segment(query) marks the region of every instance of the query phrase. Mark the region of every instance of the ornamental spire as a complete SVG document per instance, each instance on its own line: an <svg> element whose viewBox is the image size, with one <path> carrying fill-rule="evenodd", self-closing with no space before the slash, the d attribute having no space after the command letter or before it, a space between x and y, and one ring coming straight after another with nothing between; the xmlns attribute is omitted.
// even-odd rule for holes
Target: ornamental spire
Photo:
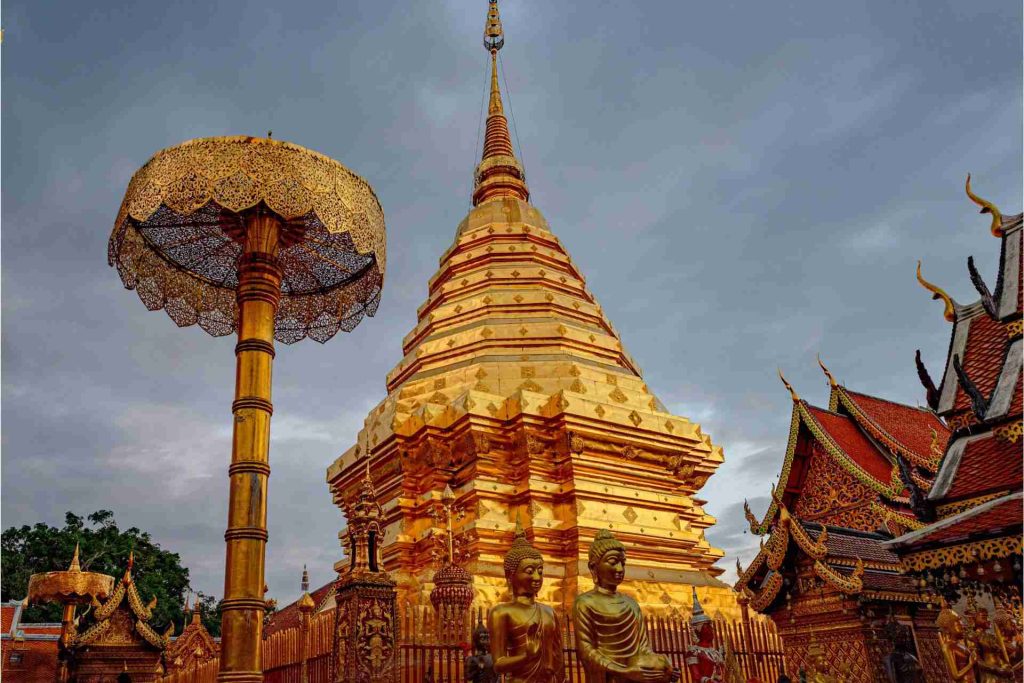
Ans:
<svg viewBox="0 0 1024 683"><path fill-rule="evenodd" d="M497 0L488 0L489 4L484 33L483 44L491 58L490 94L483 151L481 161L476 170L473 200L474 207L491 199L511 197L528 202L529 194L522 165L515 156L501 97L498 74L497 54L504 44L504 37Z"/></svg>

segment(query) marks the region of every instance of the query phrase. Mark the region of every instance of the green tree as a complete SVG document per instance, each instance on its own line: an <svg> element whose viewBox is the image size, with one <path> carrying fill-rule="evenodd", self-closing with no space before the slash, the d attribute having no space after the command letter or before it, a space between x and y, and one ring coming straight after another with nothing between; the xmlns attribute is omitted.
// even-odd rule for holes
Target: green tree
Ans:
<svg viewBox="0 0 1024 683"><path fill-rule="evenodd" d="M108 574L120 581L127 566L129 554L134 552L133 577L141 597L147 603L155 596L158 602L150 623L160 631L172 620L179 634L185 621L184 607L185 594L189 584L189 569L182 567L179 555L163 549L151 539L150 534L134 527L123 530L118 527L111 510L99 510L83 518L67 511L63 529L40 523L31 526L11 527L3 531L0 552L3 580L0 590L3 601L20 600L25 597L30 576L35 573L68 569L76 543L80 545L80 562L83 570ZM23 617L27 621L60 621L62 609L57 604L32 605ZM219 635L219 611L214 606L215 598L203 596L202 601L208 608L203 620L213 635ZM209 626L215 624L217 628L216 633Z"/></svg>

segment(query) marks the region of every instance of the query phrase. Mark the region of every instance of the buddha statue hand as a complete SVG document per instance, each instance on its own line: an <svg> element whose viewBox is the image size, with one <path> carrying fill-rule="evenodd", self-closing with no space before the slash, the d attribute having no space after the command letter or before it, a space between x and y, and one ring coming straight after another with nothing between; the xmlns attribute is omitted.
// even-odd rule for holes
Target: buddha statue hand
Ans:
<svg viewBox="0 0 1024 683"><path fill-rule="evenodd" d="M637 683L669 683L673 680L676 673L667 657L652 652L638 655L632 658L626 670L621 676Z"/></svg>

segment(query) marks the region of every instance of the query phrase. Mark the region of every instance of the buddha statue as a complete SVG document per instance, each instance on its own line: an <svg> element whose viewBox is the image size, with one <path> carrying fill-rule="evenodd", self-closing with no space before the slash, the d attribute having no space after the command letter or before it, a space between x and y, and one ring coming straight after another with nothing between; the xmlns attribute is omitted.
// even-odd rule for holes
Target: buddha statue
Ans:
<svg viewBox="0 0 1024 683"><path fill-rule="evenodd" d="M1014 674L1019 679L1021 670L1024 666L1024 640L1022 636L1020 624L1009 610L999 609L996 614L995 623L995 633L1002 647L1006 660Z"/></svg>
<svg viewBox="0 0 1024 683"><path fill-rule="evenodd" d="M916 655L911 628L898 622L892 616L883 628L883 633L892 645L892 651L883 659L883 664L889 683L925 683L924 674Z"/></svg>
<svg viewBox="0 0 1024 683"><path fill-rule="evenodd" d="M479 617L472 636L473 653L466 657L464 664L464 676L466 683L498 683L498 674L494 671L493 660L490 650L491 635Z"/></svg>
<svg viewBox="0 0 1024 683"><path fill-rule="evenodd" d="M561 629L556 615L551 607L537 603L536 598L543 581L543 559L539 552L529 543L521 526L517 522L514 540L504 560L504 571L513 599L495 606L490 613L491 651L494 672L505 675L506 683L561 683L564 677Z"/></svg>
<svg viewBox="0 0 1024 683"><path fill-rule="evenodd" d="M1001 643L997 635L991 631L991 627L988 610L982 606L973 611L971 639L978 657L975 666L978 683L998 683L1011 680L1013 677Z"/></svg>
<svg viewBox="0 0 1024 683"><path fill-rule="evenodd" d="M626 559L625 546L608 530L598 530L588 552L588 565L596 587L576 597L573 609L576 652L585 670L587 683L611 683L621 681L633 681L651 683L667 683L676 677L669 658L653 652L638 603L632 597L618 592L617 588L624 578Z"/></svg>
<svg viewBox="0 0 1024 683"><path fill-rule="evenodd" d="M942 609L936 620L936 625L940 628L939 638L942 651L947 668L954 683L977 683L974 671L977 656L973 649L966 643L964 636L964 625L959 615L951 609L947 607Z"/></svg>
<svg viewBox="0 0 1024 683"><path fill-rule="evenodd" d="M696 588L692 588L693 604L690 625L693 636L694 643L686 648L685 661L692 683L716 683L725 680L725 657L723 651L714 645L715 632L712 619L705 613L697 597Z"/></svg>

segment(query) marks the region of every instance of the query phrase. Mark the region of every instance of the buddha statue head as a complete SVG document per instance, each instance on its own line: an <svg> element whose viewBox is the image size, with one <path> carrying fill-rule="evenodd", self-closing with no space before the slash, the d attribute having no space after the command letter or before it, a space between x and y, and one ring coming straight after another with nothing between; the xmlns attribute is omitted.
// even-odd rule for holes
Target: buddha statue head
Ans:
<svg viewBox="0 0 1024 683"><path fill-rule="evenodd" d="M624 577L626 558L625 547L614 535L610 530L602 529L596 533L588 554L588 566L595 582L599 587L614 592Z"/></svg>
<svg viewBox="0 0 1024 683"><path fill-rule="evenodd" d="M982 606L974 610L972 617L973 626L975 630L982 633L986 632L991 628L990 619L988 610Z"/></svg>
<svg viewBox="0 0 1024 683"><path fill-rule="evenodd" d="M958 641L963 637L964 629L963 623L960 616L949 607L942 609L935 622L944 636L949 640Z"/></svg>
<svg viewBox="0 0 1024 683"><path fill-rule="evenodd" d="M543 557L529 542L522 527L517 521L514 539L504 559L504 573L510 589L515 597L524 596L535 598L541 587L543 580Z"/></svg>
<svg viewBox="0 0 1024 683"><path fill-rule="evenodd" d="M1020 628L1015 617L1011 611L1003 608L997 610L994 622L997 631L1005 637L1020 638Z"/></svg>

